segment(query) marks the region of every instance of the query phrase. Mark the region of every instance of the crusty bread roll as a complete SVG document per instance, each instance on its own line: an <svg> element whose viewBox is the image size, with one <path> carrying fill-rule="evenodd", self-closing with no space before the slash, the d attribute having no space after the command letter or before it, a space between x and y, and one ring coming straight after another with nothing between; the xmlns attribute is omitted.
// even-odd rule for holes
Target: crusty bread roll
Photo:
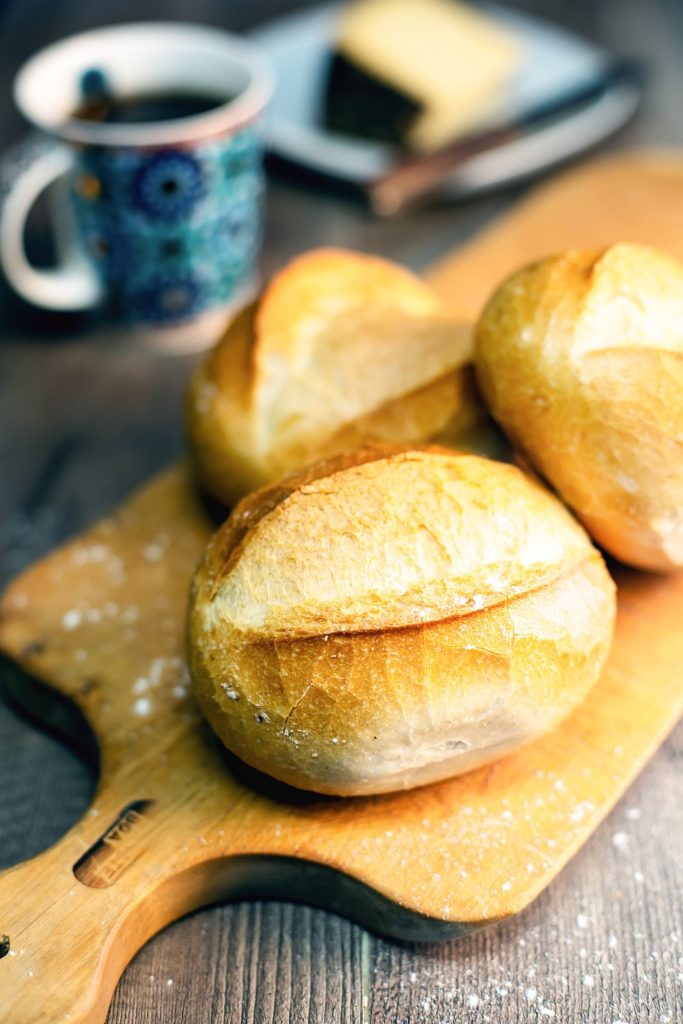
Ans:
<svg viewBox="0 0 683 1024"><path fill-rule="evenodd" d="M363 447L370 441L415 442L435 439L448 444L474 423L481 407L475 402L472 369L465 365L471 357L471 328L455 320L435 293L412 273L383 259L341 250L321 249L295 259L271 281L258 302L237 316L216 348L194 374L189 394L189 435L201 483L228 506L249 491L326 456Z"/></svg>
<svg viewBox="0 0 683 1024"><path fill-rule="evenodd" d="M582 699L598 677L610 644L614 615L614 587L599 553L559 501L515 467L439 448L403 449L380 447L333 458L243 500L214 537L194 578L189 619L189 657L196 693L205 715L226 746L250 765L289 784L329 794L371 794L411 787L469 770L550 729Z"/></svg>
<svg viewBox="0 0 683 1024"><path fill-rule="evenodd" d="M484 311L476 333L476 364L481 387L493 414L511 438L579 516L595 539L608 551L628 564L662 571L683 566L683 266L665 254L641 245L619 244L600 251L571 252L545 259L513 275L498 290Z"/></svg>

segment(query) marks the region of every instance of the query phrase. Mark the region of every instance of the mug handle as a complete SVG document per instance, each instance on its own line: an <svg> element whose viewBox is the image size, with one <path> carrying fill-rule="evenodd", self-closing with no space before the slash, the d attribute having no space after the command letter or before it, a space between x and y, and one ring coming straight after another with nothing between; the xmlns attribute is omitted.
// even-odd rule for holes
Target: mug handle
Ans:
<svg viewBox="0 0 683 1024"><path fill-rule="evenodd" d="M59 264L53 269L36 268L28 261L24 243L25 224L32 207L42 192L69 172L74 166L74 153L67 146L40 135L29 135L5 154L0 162L0 263L8 281L17 293L32 304L51 310L76 311L91 309L99 303L103 296L102 286L94 271L77 247L71 209L66 195L60 197L60 202L55 208L55 227Z"/></svg>

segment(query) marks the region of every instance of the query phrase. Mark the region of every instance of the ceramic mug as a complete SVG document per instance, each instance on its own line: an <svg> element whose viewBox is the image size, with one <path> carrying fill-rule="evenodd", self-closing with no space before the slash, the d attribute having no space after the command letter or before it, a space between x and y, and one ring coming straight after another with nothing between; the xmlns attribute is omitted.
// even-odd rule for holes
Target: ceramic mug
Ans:
<svg viewBox="0 0 683 1024"><path fill-rule="evenodd" d="M170 23L139 23L92 30L49 46L25 63L15 81L14 96L21 113L40 132L15 151L12 168L4 167L5 191L0 218L0 259L9 282L20 295L39 307L58 310L80 310L102 306L114 322L148 328L175 328L202 319L209 328L252 289L261 238L263 180L262 122L274 86L269 64L246 41L209 27ZM95 86L116 97L174 94L210 96L216 103L197 115L141 123L113 123L74 116ZM23 238L26 219L39 194L51 185L52 218L59 263L54 269L37 269L27 260Z"/></svg>

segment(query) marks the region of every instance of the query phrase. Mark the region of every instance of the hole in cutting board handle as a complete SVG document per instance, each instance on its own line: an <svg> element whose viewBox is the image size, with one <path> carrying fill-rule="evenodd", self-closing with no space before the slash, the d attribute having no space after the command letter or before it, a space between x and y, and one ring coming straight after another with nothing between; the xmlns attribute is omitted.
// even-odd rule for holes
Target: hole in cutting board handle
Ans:
<svg viewBox="0 0 683 1024"><path fill-rule="evenodd" d="M130 856L127 838L138 831L138 826L154 812L155 801L148 799L138 799L126 805L104 832L73 866L73 874L79 882L91 888L107 888L114 884L134 859Z"/></svg>
<svg viewBox="0 0 683 1024"><path fill-rule="evenodd" d="M2 870L36 855L57 841L83 814L92 801L99 774L99 750L93 731L79 708L67 698L0 655L0 701L5 728L20 736L19 754L5 771L3 778L9 805L19 806L26 793L35 801L34 815L20 814L23 831L14 841L4 838L0 852ZM47 762L47 749L52 747L49 761L51 772L62 775L58 801L52 798L35 837L30 827L32 819L39 815L44 794L42 770ZM12 788L22 779L21 791L12 800ZM54 739L61 742L63 750L55 750ZM64 770L70 761L73 766L67 777ZM56 790L51 786L46 795L53 798Z"/></svg>

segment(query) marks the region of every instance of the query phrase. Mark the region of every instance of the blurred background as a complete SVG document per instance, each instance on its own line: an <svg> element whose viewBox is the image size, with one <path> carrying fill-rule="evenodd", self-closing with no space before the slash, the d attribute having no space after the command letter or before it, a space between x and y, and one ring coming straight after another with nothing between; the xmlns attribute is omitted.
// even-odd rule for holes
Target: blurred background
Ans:
<svg viewBox="0 0 683 1024"><path fill-rule="evenodd" d="M519 184L467 202L434 206L388 223L369 216L367 208L344 189L271 159L264 266L267 273L294 252L321 243L347 245L388 254L415 267L421 267L476 230L479 225L520 192ZM637 117L599 147L603 151L632 145L669 145L683 142L683 118L676 98L683 94L683 5L677 0L512 0L506 7L533 14L572 31L614 53L644 60L648 73L647 88ZM119 22L162 19L197 22L246 33L282 15L317 5L286 0L96 0L87 4L79 0L0 0L0 143L6 148L25 130L11 97L11 83L16 71L29 55L54 40L97 26ZM76 325L70 318L39 315L25 309L3 286L0 292L0 324L21 334L72 331ZM38 209L33 217L28 234L34 257L45 262L50 259L50 244Z"/></svg>

